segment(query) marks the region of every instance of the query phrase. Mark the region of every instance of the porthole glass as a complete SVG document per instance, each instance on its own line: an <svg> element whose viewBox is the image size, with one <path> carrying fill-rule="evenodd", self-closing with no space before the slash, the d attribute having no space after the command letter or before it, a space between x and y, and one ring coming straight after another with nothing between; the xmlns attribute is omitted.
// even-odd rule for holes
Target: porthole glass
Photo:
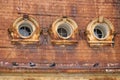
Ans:
<svg viewBox="0 0 120 80"><path fill-rule="evenodd" d="M72 30L70 25L66 23L62 23L64 24L59 25L57 29L57 32L59 36L65 38L69 38L72 33Z"/></svg>
<svg viewBox="0 0 120 80"><path fill-rule="evenodd" d="M104 36L102 35L104 35L102 31L99 29L94 29L94 31L95 35L99 38L103 38Z"/></svg>
<svg viewBox="0 0 120 80"><path fill-rule="evenodd" d="M107 30L108 26L105 24L98 24L100 25L96 25L94 29L94 33L95 37L99 38L97 39L102 39L106 37L108 33L108 28Z"/></svg>
<svg viewBox="0 0 120 80"><path fill-rule="evenodd" d="M66 29L62 28L59 28L58 31L59 35L63 37L67 37L67 33Z"/></svg>
<svg viewBox="0 0 120 80"><path fill-rule="evenodd" d="M19 26L19 30L18 30L20 35L24 37L28 37L32 34L33 30L31 25L27 23L23 23Z"/></svg>

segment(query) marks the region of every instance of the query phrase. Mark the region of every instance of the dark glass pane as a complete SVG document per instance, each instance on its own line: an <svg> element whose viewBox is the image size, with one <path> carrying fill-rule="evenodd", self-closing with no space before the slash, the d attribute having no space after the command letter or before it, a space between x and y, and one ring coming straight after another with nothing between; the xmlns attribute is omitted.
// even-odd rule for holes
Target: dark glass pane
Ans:
<svg viewBox="0 0 120 80"><path fill-rule="evenodd" d="M97 29L97 34L102 34L101 30Z"/></svg>
<svg viewBox="0 0 120 80"><path fill-rule="evenodd" d="M98 29L94 29L94 30L95 35L99 38L102 38L103 35L101 30Z"/></svg>
<svg viewBox="0 0 120 80"><path fill-rule="evenodd" d="M31 30L30 28L26 26L23 26L19 28L19 33L23 36L30 36L32 31Z"/></svg>
<svg viewBox="0 0 120 80"><path fill-rule="evenodd" d="M65 37L67 37L67 32L64 28L60 28L56 31L58 32L60 36Z"/></svg>
<svg viewBox="0 0 120 80"><path fill-rule="evenodd" d="M99 38L102 38L102 35L98 35Z"/></svg>

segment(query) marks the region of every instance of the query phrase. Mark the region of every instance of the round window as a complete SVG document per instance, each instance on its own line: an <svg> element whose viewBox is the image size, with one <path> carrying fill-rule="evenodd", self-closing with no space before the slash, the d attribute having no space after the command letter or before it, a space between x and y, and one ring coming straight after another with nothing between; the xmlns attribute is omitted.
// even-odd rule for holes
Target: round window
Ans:
<svg viewBox="0 0 120 80"><path fill-rule="evenodd" d="M62 23L64 24L60 24L57 29L57 32L60 37L65 38L66 38L66 39L70 37L72 33L72 30L70 25L66 23Z"/></svg>
<svg viewBox="0 0 120 80"><path fill-rule="evenodd" d="M97 24L94 29L93 31L96 38L99 39L104 39L108 36L109 30L108 29L108 25L106 24Z"/></svg>
<svg viewBox="0 0 120 80"><path fill-rule="evenodd" d="M23 23L20 25L19 26L18 30L20 35L25 38L31 36L31 35L33 31L32 26L28 23Z"/></svg>

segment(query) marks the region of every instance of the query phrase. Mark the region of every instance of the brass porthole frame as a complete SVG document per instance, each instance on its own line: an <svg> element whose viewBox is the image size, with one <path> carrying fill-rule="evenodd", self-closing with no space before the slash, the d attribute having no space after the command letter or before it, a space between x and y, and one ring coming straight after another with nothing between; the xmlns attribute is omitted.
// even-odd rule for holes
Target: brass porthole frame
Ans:
<svg viewBox="0 0 120 80"><path fill-rule="evenodd" d="M114 27L110 21L102 16L100 16L100 17L95 19L91 22L89 23L86 30L87 40L90 46L100 46L103 45L101 46L106 45L111 45L115 42L113 41L114 35ZM105 38L101 38L101 39L96 37L94 34L95 34L93 31L93 30L96 26L97 25L99 24L106 24L108 28L107 27L107 31L108 29L107 34Z"/></svg>
<svg viewBox="0 0 120 80"><path fill-rule="evenodd" d="M33 36L35 32L36 28L34 24L30 21L28 20L24 20L26 21L22 21L17 24L16 23L16 27L17 33L21 36L19 37L26 39L24 38L29 38ZM19 29L20 25L24 23L29 24L31 27L33 31L32 31L31 35L27 36L24 36L20 34Z"/></svg>
<svg viewBox="0 0 120 80"><path fill-rule="evenodd" d="M61 17L63 18L59 18L53 22L51 29L51 33L52 41L53 44L73 44L78 42L77 39L78 30L78 26L75 21L67 17ZM70 30L71 31L69 36L65 37L60 36L58 32L57 31L60 25L63 25L66 24L69 26Z"/></svg>
<svg viewBox="0 0 120 80"><path fill-rule="evenodd" d="M38 42L39 42L39 38L41 29L40 29L39 25L35 19L33 17L29 16L28 18L20 17L15 20L13 24L8 30L10 32L11 40L11 41L14 45L15 43L28 44L32 44ZM21 24L24 24L22 23L26 23L30 25L31 25L31 26L33 30L31 35L29 36L22 36L19 32L19 28Z"/></svg>

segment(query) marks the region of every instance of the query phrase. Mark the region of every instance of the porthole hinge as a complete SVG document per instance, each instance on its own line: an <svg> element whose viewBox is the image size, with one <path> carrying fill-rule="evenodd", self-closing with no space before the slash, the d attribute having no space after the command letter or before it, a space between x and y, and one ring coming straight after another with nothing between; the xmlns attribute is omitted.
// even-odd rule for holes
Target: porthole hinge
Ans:
<svg viewBox="0 0 120 80"><path fill-rule="evenodd" d="M29 15L28 14L24 14L23 16L23 20L28 20L29 19Z"/></svg>
<svg viewBox="0 0 120 80"><path fill-rule="evenodd" d="M98 19L99 23L102 23L104 21L104 17L102 16L101 15Z"/></svg>

